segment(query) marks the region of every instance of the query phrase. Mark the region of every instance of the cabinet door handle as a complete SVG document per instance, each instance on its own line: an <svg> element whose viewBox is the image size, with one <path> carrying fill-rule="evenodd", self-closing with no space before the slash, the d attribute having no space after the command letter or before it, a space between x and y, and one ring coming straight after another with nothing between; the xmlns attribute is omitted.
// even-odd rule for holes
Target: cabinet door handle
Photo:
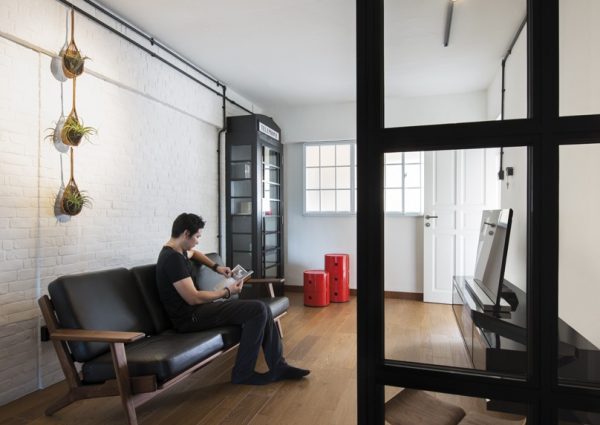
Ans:
<svg viewBox="0 0 600 425"><path fill-rule="evenodd" d="M425 215L425 217L424 218L428 220L434 218L438 218L437 214L436 216L430 215Z"/></svg>

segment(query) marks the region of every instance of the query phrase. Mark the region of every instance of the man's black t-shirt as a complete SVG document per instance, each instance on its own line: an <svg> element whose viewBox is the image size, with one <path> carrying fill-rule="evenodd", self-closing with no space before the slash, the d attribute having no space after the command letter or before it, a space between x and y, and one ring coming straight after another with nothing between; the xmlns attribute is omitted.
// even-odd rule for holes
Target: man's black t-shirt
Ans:
<svg viewBox="0 0 600 425"><path fill-rule="evenodd" d="M193 269L190 261L185 254L180 253L165 245L159 255L156 268L156 280L159 296L171 320L176 328L181 328L191 320L192 314L195 310L195 306L189 305L179 294L172 284L187 277L192 277L192 273Z"/></svg>

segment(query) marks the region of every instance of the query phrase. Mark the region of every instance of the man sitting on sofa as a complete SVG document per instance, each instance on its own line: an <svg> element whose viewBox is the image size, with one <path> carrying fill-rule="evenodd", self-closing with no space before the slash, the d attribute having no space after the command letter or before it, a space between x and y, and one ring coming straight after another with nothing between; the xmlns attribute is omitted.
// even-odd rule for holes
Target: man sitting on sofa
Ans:
<svg viewBox="0 0 600 425"><path fill-rule="evenodd" d="M270 309L260 300L228 300L232 294L237 294L242 290L243 282L237 281L222 289L210 291L197 290L192 279L191 258L225 276L230 276L231 272L230 268L213 262L206 256L195 249L205 224L204 220L195 214L183 213L176 218L172 227L171 237L161 250L157 261L156 276L159 295L166 311L178 332L194 332L225 325L241 325L241 338L236 360L232 373L232 382L238 384L261 385L285 379L299 379L309 374L309 370L301 369L288 365L283 357L282 343ZM261 345L269 369L269 373L259 373L254 370ZM223 298L229 302L212 302Z"/></svg>

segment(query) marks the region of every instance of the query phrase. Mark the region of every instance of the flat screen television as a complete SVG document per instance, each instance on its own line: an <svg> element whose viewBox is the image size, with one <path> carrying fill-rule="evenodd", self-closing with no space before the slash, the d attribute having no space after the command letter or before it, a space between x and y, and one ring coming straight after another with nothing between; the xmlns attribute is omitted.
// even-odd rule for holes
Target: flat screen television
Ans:
<svg viewBox="0 0 600 425"><path fill-rule="evenodd" d="M499 307L501 303L501 294L509 242L510 233L513 213L512 209L503 209L499 210L484 210L482 214L474 276L473 278L475 282L483 291L487 295L494 305Z"/></svg>

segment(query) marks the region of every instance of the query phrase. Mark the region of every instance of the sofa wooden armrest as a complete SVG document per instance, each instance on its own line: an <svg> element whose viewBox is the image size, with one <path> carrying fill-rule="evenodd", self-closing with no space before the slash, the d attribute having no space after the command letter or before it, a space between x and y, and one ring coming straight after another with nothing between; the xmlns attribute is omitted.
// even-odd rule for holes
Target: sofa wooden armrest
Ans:
<svg viewBox="0 0 600 425"><path fill-rule="evenodd" d="M251 284L281 284L285 283L285 279L283 278L251 278L246 281L246 283Z"/></svg>
<svg viewBox="0 0 600 425"><path fill-rule="evenodd" d="M65 341L80 341L95 342L118 343L126 343L135 341L145 337L145 334L140 332L103 331L99 330L73 329L66 329L60 328L50 332L50 339Z"/></svg>

